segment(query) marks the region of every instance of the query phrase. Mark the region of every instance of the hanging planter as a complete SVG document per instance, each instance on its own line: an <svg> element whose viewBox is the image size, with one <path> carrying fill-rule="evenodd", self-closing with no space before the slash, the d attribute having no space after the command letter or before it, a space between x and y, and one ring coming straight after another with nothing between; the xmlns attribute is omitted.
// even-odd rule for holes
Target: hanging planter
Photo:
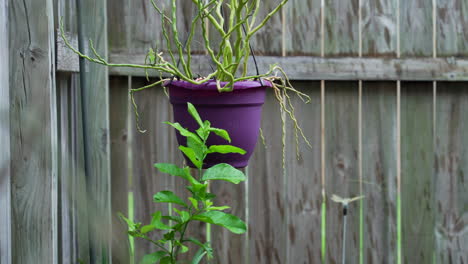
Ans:
<svg viewBox="0 0 468 264"><path fill-rule="evenodd" d="M217 86L216 81L207 82L201 85L197 85L184 81L168 81L164 85L169 88L169 93L170 101L173 106L174 122L180 123L182 127L187 128L191 131L195 131L198 127L198 125L186 110L188 102L192 103L198 110L202 119L211 121L212 126L230 131L231 135L231 144L245 150L246 154L243 155L234 153L227 154L215 153L208 154L204 162L204 168L208 168L216 164L223 163L227 163L237 168L241 168L246 167L258 140L262 110L265 99L266 88L271 87L271 83L267 81L244 81L235 83L232 92L224 93L219 92ZM207 146L224 144L225 140L215 135L211 135L207 142ZM179 145L186 146L186 138L177 133L177 140ZM196 167L187 159L188 164L192 167ZM226 83L221 83L222 87Z"/></svg>

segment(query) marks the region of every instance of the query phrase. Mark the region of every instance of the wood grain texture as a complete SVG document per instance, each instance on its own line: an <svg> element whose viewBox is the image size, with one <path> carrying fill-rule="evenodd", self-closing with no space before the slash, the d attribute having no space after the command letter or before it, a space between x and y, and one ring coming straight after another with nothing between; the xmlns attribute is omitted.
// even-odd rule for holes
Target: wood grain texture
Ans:
<svg viewBox="0 0 468 264"><path fill-rule="evenodd" d="M266 149L259 138L254 154L249 162L248 171L249 180L248 187L248 201L249 209L248 214L249 258L249 263L263 263L267 264L280 263L286 263L287 240L286 221L287 207L285 181L282 165L282 135L281 114L279 110L278 103L275 98L272 91L267 90L267 95L263 111L262 127L266 140Z"/></svg>
<svg viewBox="0 0 468 264"><path fill-rule="evenodd" d="M468 27L466 26L468 23L468 2L461 0L437 0L437 28L436 26L437 33L437 56L464 56L468 55Z"/></svg>
<svg viewBox="0 0 468 264"><path fill-rule="evenodd" d="M57 165L57 128L55 86L53 17L53 8L52 1L26 1L10 1L8 10L9 36L10 120L16 121L10 123L11 163L11 186L12 226L11 235L13 239L12 244L12 263L57 263Z"/></svg>
<svg viewBox="0 0 468 264"><path fill-rule="evenodd" d="M127 5L129 17L128 19L129 27L129 41L128 45L132 53L139 52L147 53L150 47L156 50L165 51L167 48L162 32L160 28L162 24L161 23L160 17L156 10L155 11L150 1L146 0L136 0L130 2L132 3ZM170 0L162 0L160 1L155 1L163 11L170 15ZM145 61L141 61L142 64Z"/></svg>
<svg viewBox="0 0 468 264"><path fill-rule="evenodd" d="M284 40L286 53L288 56L309 55L320 56L321 46L321 11L320 7L321 1L317 0L304 1L298 0L290 0L283 8L285 9L284 14L285 14L284 21L286 25L284 35Z"/></svg>
<svg viewBox="0 0 468 264"><path fill-rule="evenodd" d="M364 263L395 263L397 239L396 226L396 203L397 191L396 158L397 127L396 84L392 82L364 82L362 100L362 163L363 193L366 197L363 201L364 231L363 241L364 245Z"/></svg>
<svg viewBox="0 0 468 264"><path fill-rule="evenodd" d="M173 131L166 125L161 122L170 120L170 105L161 88L156 86L156 88L144 90L135 94L135 98L140 116L140 126L147 131L143 133L138 132L133 121L130 127L133 136L132 153L132 167L133 171L132 178L132 190L134 194L134 211L135 221L147 224L151 222L151 214L159 210L166 214L169 212L166 204L153 203L153 195L160 191L167 190L174 191L174 177L169 175L160 173L153 165L160 162L169 163L173 163L172 157L169 150L172 148L170 135ZM143 255L155 252L156 248L152 247L151 243L141 239L135 239L135 261L139 262ZM135 88L143 86L146 82L144 79L132 79L132 86ZM159 239L162 233L156 232L150 237Z"/></svg>
<svg viewBox="0 0 468 264"><path fill-rule="evenodd" d="M434 163L433 146L433 87L431 82L421 82L417 83L402 83L401 95L401 181L402 243L402 255L404 263L433 263L433 257L435 248L434 241L434 232L435 210L434 195L435 185L433 167Z"/></svg>
<svg viewBox="0 0 468 264"><path fill-rule="evenodd" d="M107 12L108 22L107 26L108 30L108 45L109 53L118 52L129 52L130 45L129 41L131 32L130 33L131 22L132 16L130 15L132 8L138 8L138 4L140 1L134 1L138 3L137 4L135 7L132 7L129 0L112 0L107 6ZM144 2L148 4L152 4L149 0Z"/></svg>
<svg viewBox="0 0 468 264"><path fill-rule="evenodd" d="M361 1L362 29L362 56L395 56L397 51L397 13L397 0L381 0L373 1L368 0L364 1Z"/></svg>
<svg viewBox="0 0 468 264"><path fill-rule="evenodd" d="M326 82L325 105L325 138L326 150L326 194L329 199L333 193L343 198L359 196L358 153L358 86L357 82ZM329 263L341 263L343 220L342 206L328 199L327 200L326 238L327 256ZM346 263L357 263L359 259L359 204L355 203L350 205L348 215L346 247Z"/></svg>
<svg viewBox="0 0 468 264"><path fill-rule="evenodd" d="M320 229L321 223L322 191L321 176L321 113L320 90L320 83L316 82L293 82L295 88L307 94L312 98L310 104L304 104L298 97L293 97L293 103L296 109L296 114L299 123L312 146L310 149L302 140L299 144L299 156L296 155L296 146L293 126L292 122L288 122L287 143L287 159L286 166L287 188L288 199L287 200L287 213L288 217L287 230L287 235L288 259L283 263L321 263L321 233Z"/></svg>
<svg viewBox="0 0 468 264"><path fill-rule="evenodd" d="M212 263L219 263L234 264L243 262L246 258L248 253L246 245L247 245L248 239L247 232L246 234L238 235L232 233L224 228L212 225L211 239L215 257ZM226 205L231 206L231 209L224 211L226 212L235 215L244 221L246 221L247 200L246 202L246 186L245 182L235 185L231 183L227 183L218 181L213 181L210 186L210 191L218 196L215 201L215 205L223 206ZM241 169L245 172L247 169Z"/></svg>
<svg viewBox="0 0 468 264"><path fill-rule="evenodd" d="M112 259L113 263L121 263L123 264L130 263L130 248L127 231L128 229L127 224L120 219L118 214L121 213L127 216L128 208L129 176L129 153L130 147L128 139L128 120L130 108L129 103L129 77L111 77L109 86L110 90L110 127L111 149L111 172L112 178L111 182L112 186L112 253Z"/></svg>
<svg viewBox="0 0 468 264"><path fill-rule="evenodd" d="M255 55L271 55L282 56L282 36L283 32L282 25L282 15L281 10L273 16L266 24L263 28L258 31L251 39L251 44L254 51ZM262 0L260 6L260 12L258 13L256 25L257 25L278 5L280 1L272 0ZM270 68L260 68L260 71L266 71ZM254 69L253 62L249 67Z"/></svg>
<svg viewBox="0 0 468 264"><path fill-rule="evenodd" d="M358 0L345 1L345 2L338 0L325 0L325 34L324 39L325 56L354 56L358 55L359 47L359 26L358 22L359 2Z"/></svg>
<svg viewBox="0 0 468 264"><path fill-rule="evenodd" d="M468 108L468 93L466 83L438 83L436 113L436 121L435 170L435 212L436 216L435 221L436 257L436 263L468 263L468 257L467 251L468 245L468 234L466 231L468 227L468 182L466 178L468 166L468 136L466 132L468 126L465 115Z"/></svg>
<svg viewBox="0 0 468 264"><path fill-rule="evenodd" d="M0 263L11 263L12 259L11 220L11 171L10 136L10 96L9 73L9 39L8 16L8 0L0 0L0 55L3 59L0 65L0 82L3 84L0 88L0 146L2 146L2 150L0 153L0 236Z"/></svg>
<svg viewBox="0 0 468 264"><path fill-rule="evenodd" d="M82 72L85 82L82 88L85 105L82 106L87 114L85 127L87 136L86 138L88 149L84 153L87 165L89 169L87 177L88 211L90 235L91 257L91 262L110 262L110 246L111 224L111 193L110 160L109 115L109 102L108 69L103 66L88 62L85 62L85 72ZM101 0L97 1L93 0L87 0L82 2L81 18L83 25L84 38L93 40L96 50L103 58L107 58L107 21L106 0Z"/></svg>
<svg viewBox="0 0 468 264"><path fill-rule="evenodd" d="M433 13L432 0L416 0L412 1L400 1L400 33L401 56L404 57L417 57L432 56L433 52L433 18L432 11Z"/></svg>

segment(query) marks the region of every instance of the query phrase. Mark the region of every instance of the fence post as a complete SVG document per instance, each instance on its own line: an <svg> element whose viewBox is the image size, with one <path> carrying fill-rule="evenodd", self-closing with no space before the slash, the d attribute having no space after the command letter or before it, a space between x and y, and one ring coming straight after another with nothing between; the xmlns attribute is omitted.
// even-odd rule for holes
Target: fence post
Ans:
<svg viewBox="0 0 468 264"><path fill-rule="evenodd" d="M4 58L0 64L0 90L0 146L2 146L2 151L0 151L0 263L11 263L11 224L10 219L11 215L10 200L11 195L10 190L10 121L9 117L10 113L9 108L9 71L8 48L8 0L0 0L0 57Z"/></svg>
<svg viewBox="0 0 468 264"><path fill-rule="evenodd" d="M55 73L55 54L53 0L25 0L23 1L9 1L8 14L8 27L10 39L8 53L9 62L9 85L4 87L9 87L9 100L4 103L10 106L10 156L11 220L11 238L11 259L12 263L57 263L57 170L58 166L57 151L57 115Z"/></svg>

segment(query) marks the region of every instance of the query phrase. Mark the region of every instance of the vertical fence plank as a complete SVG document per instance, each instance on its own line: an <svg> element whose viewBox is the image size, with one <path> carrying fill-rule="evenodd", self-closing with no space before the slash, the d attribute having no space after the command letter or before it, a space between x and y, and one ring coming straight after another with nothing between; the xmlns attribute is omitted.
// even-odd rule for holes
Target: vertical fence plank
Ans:
<svg viewBox="0 0 468 264"><path fill-rule="evenodd" d="M282 165L282 134L281 115L278 104L271 90L267 90L267 95L265 104L263 108L262 128L266 139L266 148L259 139L256 149L249 163L248 171L249 181L248 187L249 223L248 228L249 242L249 263L285 263L286 251L286 232L285 219L287 211L285 197L285 180Z"/></svg>
<svg viewBox="0 0 468 264"><path fill-rule="evenodd" d="M283 28L282 22L281 9L277 14L270 19L265 26L261 29L252 37L251 42L252 47L256 55L273 55L280 56L282 53L282 26ZM270 12L278 5L279 1L273 0L262 0L260 6L260 11L258 14L257 21L256 25L258 25L269 12ZM259 69L262 71L265 71L269 69Z"/></svg>
<svg viewBox="0 0 468 264"><path fill-rule="evenodd" d="M130 7L129 0L113 0L112 3L107 5L108 29L108 46L110 54L114 53L127 52L129 47L129 43L128 42L130 33L129 30L131 23L132 16L130 16L131 8L137 8L135 7ZM151 1L145 1L149 3Z"/></svg>
<svg viewBox="0 0 468 264"><path fill-rule="evenodd" d="M131 4L127 4L127 8L129 9L129 18L128 23L130 23L128 32L130 41L129 46L133 52L146 53L151 46L154 50L164 51L168 49L162 33L160 16L153 7L151 1L145 0L137 0L135 1L131 1ZM166 0L156 1L154 2L168 15L170 15L170 1Z"/></svg>
<svg viewBox="0 0 468 264"><path fill-rule="evenodd" d="M302 0L291 0L284 6L285 12L284 23L286 24L285 28L286 32L284 32L285 51L288 56L307 55L312 55L319 56L321 50L320 43L321 33L320 26L321 28L320 0L300 1Z"/></svg>
<svg viewBox="0 0 468 264"><path fill-rule="evenodd" d="M362 133L363 143L362 147L363 181L363 192L366 197L363 201L364 209L364 235L363 239L364 247L364 263L395 263L397 238L396 233L396 189L397 185L396 178L396 147L397 133L396 129L397 115L395 82L364 82L363 86L362 127Z"/></svg>
<svg viewBox="0 0 468 264"><path fill-rule="evenodd" d="M342 197L354 197L359 195L358 163L358 88L356 82L327 82L325 108L326 134L326 192L329 199L332 194L336 194ZM341 261L341 254L343 246L342 236L343 226L343 219L342 206L328 199L327 202L327 215L326 234L327 252L328 260L332 263L337 263ZM350 205L348 213L347 233L346 242L346 263L354 263L358 262L359 250L359 208L358 203Z"/></svg>
<svg viewBox="0 0 468 264"><path fill-rule="evenodd" d="M247 255L245 244L247 241L247 234L240 235L234 234L224 228L212 225L211 230L212 245L214 250L215 258L213 263L219 263L234 264L243 262ZM217 181L211 183L210 188L211 192L217 195L215 205L223 206L227 205L232 207L228 210L226 212L237 216L245 221L246 219L246 184L242 183L235 185L228 183ZM247 170L241 169L245 172Z"/></svg>
<svg viewBox="0 0 468 264"><path fill-rule="evenodd" d="M405 263L433 263L433 256L435 248L434 243L434 224L435 212L434 195L433 166L434 162L433 147L433 88L432 83L402 83L401 122L401 165L402 170L401 174L402 180L402 247L403 259Z"/></svg>
<svg viewBox="0 0 468 264"><path fill-rule="evenodd" d="M468 183L467 179L468 159L468 135L466 132L468 128L465 115L468 110L468 92L466 89L467 83L439 83L437 93L436 120L435 170L435 205L434 209L436 214L435 222L436 256L435 263L468 263L467 249L468 245L468 234L466 231L468 227L468 212L467 208L468 202Z"/></svg>
<svg viewBox="0 0 468 264"><path fill-rule="evenodd" d="M52 1L9 1L9 33L10 97L10 119L16 121L11 123L11 164L12 234L13 239L12 248L12 263L57 263L57 213L56 208L57 182L57 127L55 85L53 17L53 8Z"/></svg>
<svg viewBox="0 0 468 264"><path fill-rule="evenodd" d="M134 209L135 221L147 224L151 222L151 214L160 209L165 214L169 213L165 204L157 204L153 202L153 195L159 191L166 190L173 190L174 186L174 182L173 177L161 173L154 168L154 163L163 162L167 162L172 163L171 156L169 151L171 142L169 134L173 132L169 127L161 122L170 120L169 107L169 103L160 87L145 90L135 94L135 98L140 116L140 126L147 132L143 133L136 131L135 123L131 124L133 139L132 162L133 160L132 190L134 194ZM139 262L143 255L155 252L157 250L149 242L141 239L135 239L135 261ZM143 86L146 82L142 79L133 79L132 84L133 88L137 88ZM160 239L162 233L158 232L157 234L153 234L152 238Z"/></svg>
<svg viewBox="0 0 468 264"><path fill-rule="evenodd" d="M300 138L299 149L299 156L296 155L296 148L294 128L292 123L288 121L288 130L286 142L287 146L287 155L286 168L287 186L286 193L290 196L287 200L287 213L288 217L287 236L288 258L284 263L321 263L321 232L320 228L321 224L322 191L321 178L321 149L320 145L321 137L321 113L320 90L320 83L316 82L294 82L295 88L305 93L311 97L311 102L306 105L297 97L293 97L293 103L296 109L296 114L299 124L302 128L306 137L310 142L313 148L309 148Z"/></svg>
<svg viewBox="0 0 468 264"><path fill-rule="evenodd" d="M111 222L111 195L110 172L109 111L108 69L106 67L85 61L85 72L80 72L85 75L83 79L85 82L82 88L86 91L83 95L85 104L81 107L86 108L86 139L88 148L85 154L86 163L89 169L87 177L88 206L89 228L90 228L91 262L106 263L110 261L110 243L111 225L107 224ZM107 58L107 21L106 0L97 1L91 0L87 0L82 2L82 9L80 13L85 40L89 39L93 40L94 45L97 51L103 58Z"/></svg>
<svg viewBox="0 0 468 264"><path fill-rule="evenodd" d="M325 0L325 52L326 56L340 56L357 55L359 50L359 31L358 24L359 0L344 1L336 0Z"/></svg>
<svg viewBox="0 0 468 264"><path fill-rule="evenodd" d="M361 1L362 27L362 52L363 56L396 56L397 46L397 0L381 0L377 1Z"/></svg>
<svg viewBox="0 0 468 264"><path fill-rule="evenodd" d="M400 12L399 10L400 17L400 36L401 56L432 56L433 52L433 29L432 0L416 0L412 1L400 1Z"/></svg>
<svg viewBox="0 0 468 264"><path fill-rule="evenodd" d="M128 241L127 224L120 220L118 214L121 213L127 216L128 208L128 198L129 186L128 182L129 174L129 146L128 141L129 87L129 77L111 77L109 86L110 88L110 128L111 150L112 200L112 247L113 263L130 263L130 250Z"/></svg>
<svg viewBox="0 0 468 264"><path fill-rule="evenodd" d="M1 0L0 5L0 57L4 59L0 64L0 82L3 84L0 88L0 145L3 149L0 153L0 263L10 264L12 260L11 257L12 244L11 237L11 195L10 188L11 182L10 165L11 161L10 150L10 112L9 57L8 5L8 0Z"/></svg>
<svg viewBox="0 0 468 264"><path fill-rule="evenodd" d="M437 52L438 56L463 56L468 54L468 29L466 26L468 23L468 2L461 0L437 0L437 37L436 35L437 42Z"/></svg>

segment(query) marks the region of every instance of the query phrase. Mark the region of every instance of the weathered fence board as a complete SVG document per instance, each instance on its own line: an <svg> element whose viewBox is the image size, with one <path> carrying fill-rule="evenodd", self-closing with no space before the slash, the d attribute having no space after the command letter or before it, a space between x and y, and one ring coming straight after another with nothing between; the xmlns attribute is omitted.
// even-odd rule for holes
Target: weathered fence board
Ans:
<svg viewBox="0 0 468 264"><path fill-rule="evenodd" d="M359 196L358 159L358 98L359 98L357 82L326 82L325 105L326 171L325 177L326 181L327 206L326 225L326 236L327 258L330 263L336 263L341 262L341 254L343 246L342 234L343 230L343 212L341 204L338 204L330 200L332 193L344 198ZM359 203L349 205L346 242L346 263L357 263L359 258Z"/></svg>
<svg viewBox="0 0 468 264"><path fill-rule="evenodd" d="M437 91L435 142L434 187L435 205L433 209L436 215L435 222L435 236L436 250L435 263L468 263L467 249L468 241L468 235L466 231L468 227L468 199L467 195L468 191L467 171L468 167L468 140L466 116L468 109L468 93L467 84L439 83Z"/></svg>
<svg viewBox="0 0 468 264"><path fill-rule="evenodd" d="M379 0L377 1L361 1L361 7L362 53L363 56L395 56L397 48L397 37L398 32L397 27L397 0Z"/></svg>
<svg viewBox="0 0 468 264"><path fill-rule="evenodd" d="M284 40L284 48L287 56L308 55L320 56L321 50L321 7L320 9L321 1L319 0L312 0L308 1L296 0L290 0L284 8L284 21L285 25Z"/></svg>
<svg viewBox="0 0 468 264"><path fill-rule="evenodd" d="M54 52L53 19L53 10L52 1L11 1L9 8L9 27L10 105L10 119L16 121L11 123L10 131L11 155L11 185L12 263L57 263L57 159L57 133ZM42 15L47 13L47 19Z"/></svg>
<svg viewBox="0 0 468 264"><path fill-rule="evenodd" d="M215 256L213 263L224 263L229 264L244 263L246 257L248 253L247 247L248 239L247 234L239 235L234 234L224 228L213 225L211 229L211 239ZM246 196L247 198L246 189L247 186L245 182L235 185L218 181L217 181L211 183L210 188L211 192L217 195L215 205L222 206L227 205L232 207L225 212L236 215L246 222L246 215L247 205ZM246 173L246 168L242 170Z"/></svg>
<svg viewBox="0 0 468 264"><path fill-rule="evenodd" d="M118 217L120 213L127 216L128 212L129 173L129 154L130 146L129 141L128 120L130 108L129 103L129 77L111 77L109 85L110 93L110 127L111 149L111 176L112 228L112 259L113 263L121 263L123 264L130 263L130 249L128 241L127 224Z"/></svg>
<svg viewBox="0 0 468 264"><path fill-rule="evenodd" d="M362 181L364 198L363 203L364 228L363 239L364 253L363 257L364 263L396 263L396 247L397 243L396 228L396 190L397 180L396 176L397 136L396 86L394 82L364 82L362 96Z"/></svg>
<svg viewBox="0 0 468 264"><path fill-rule="evenodd" d="M325 0L325 25L324 47L326 56L354 56L358 55L359 47L359 18L358 14L359 10L359 0L353 0L344 2L339 0Z"/></svg>
<svg viewBox="0 0 468 264"><path fill-rule="evenodd" d="M133 136L132 153L132 190L134 198L134 211L135 221L147 224L151 222L151 214L159 210L166 214L169 212L166 204L158 204L153 202L153 195L159 191L168 190L173 190L174 184L174 177L159 172L153 165L159 162L165 162L172 163L170 152L168 150L176 146L171 145L170 134L174 132L166 125L161 122L170 120L170 112L169 103L163 92L163 90L159 88L145 90L135 94L135 101L138 106L140 116L139 125L147 132L143 133L137 131L135 122L132 122L130 128ZM143 255L152 253L156 251L154 246L150 243L141 239L135 239L135 261L139 262ZM146 80L140 79L132 79L132 87L135 88L145 85ZM154 234L151 238L157 238Z"/></svg>
<svg viewBox="0 0 468 264"><path fill-rule="evenodd" d="M286 165L286 172L287 183L286 194L288 195L286 212L287 216L287 244L288 250L287 259L284 263L321 263L321 221L322 195L321 172L321 120L320 83L316 82L294 82L295 88L305 93L311 97L311 102L305 106L299 98L292 95L292 102L296 109L297 119L312 147L310 149L299 137L299 156L296 155L296 146L295 135L292 122L288 122L288 129L286 141L288 145L286 151L287 158Z"/></svg>
<svg viewBox="0 0 468 264"><path fill-rule="evenodd" d="M85 168L88 202L87 206L89 219L89 237L91 248L90 262L110 262L110 246L111 222L111 191L110 166L109 107L108 71L106 67L88 62L83 62L84 72L81 72L83 84L82 89L84 100L83 106L85 118L84 131L86 144L84 149L85 155ZM89 39L93 40L94 46L97 51L103 58L107 58L107 13L105 0L86 0L81 3L81 9L78 14L82 22L82 37L83 45Z"/></svg>
<svg viewBox="0 0 468 264"><path fill-rule="evenodd" d="M282 39L283 35L283 21L281 13L281 9L277 14L270 19L265 26L261 29L252 37L251 42L252 47L256 55L273 55L280 56L282 55L283 47ZM256 21L256 25L257 25L278 5L280 1L272 0L263 0L260 4L260 8L261 8ZM261 71L267 71L269 68L260 68ZM254 69L253 65L251 65L250 68Z"/></svg>
<svg viewBox="0 0 468 264"><path fill-rule="evenodd" d="M287 245L285 219L287 212L285 196L286 191L285 186L285 177L282 166L282 135L281 114L279 110L278 104L271 90L267 90L267 95L265 103L263 107L262 129L266 140L266 146L264 146L260 138L255 151L249 163L248 172L249 179L248 188L248 201L249 209L248 213L249 256L249 263L285 263Z"/></svg>
<svg viewBox="0 0 468 264"><path fill-rule="evenodd" d="M437 0L437 23L436 27L437 53L438 56L466 56L468 53L468 27L465 26L468 24L468 2L461 0Z"/></svg>
<svg viewBox="0 0 468 264"><path fill-rule="evenodd" d="M401 177L402 185L401 189L402 231L401 239L404 263L433 263L433 256L435 248L434 241L434 223L435 217L434 190L435 186L433 168L434 161L433 148L433 86L431 82L409 83L402 83L401 98Z"/></svg>
<svg viewBox="0 0 468 264"><path fill-rule="evenodd" d="M1 0L0 5L0 57L3 58L0 64L0 82L3 84L0 87L0 146L2 146L2 150L0 153L0 238L0 263L11 263L12 259L11 230L11 175L10 135L10 101L9 70L9 44L8 11L8 0Z"/></svg>
<svg viewBox="0 0 468 264"><path fill-rule="evenodd" d="M400 30L399 34L400 38L401 55L408 57L415 57L432 56L433 52L433 11L432 0L415 0L413 1L399 1L400 26Z"/></svg>

